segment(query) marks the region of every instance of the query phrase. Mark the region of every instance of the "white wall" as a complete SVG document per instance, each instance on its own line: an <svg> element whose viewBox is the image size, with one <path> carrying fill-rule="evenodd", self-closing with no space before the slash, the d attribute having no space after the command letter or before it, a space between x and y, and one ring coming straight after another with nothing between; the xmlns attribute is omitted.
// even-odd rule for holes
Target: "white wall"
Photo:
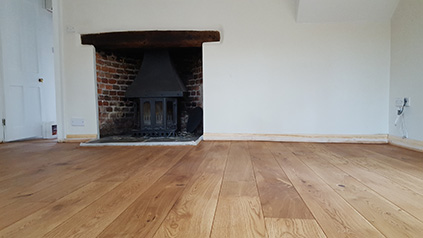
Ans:
<svg viewBox="0 0 423 238"><path fill-rule="evenodd" d="M390 50L390 23L296 24L295 19L295 0L244 1L238 0L233 1L163 0L152 1L128 0L104 0L100 2L93 0L80 0L68 1L58 0L62 8L59 36L63 52L62 97L63 101L64 135L75 134L98 134L95 82L94 48L80 45L80 34L113 31L142 30L195 30L216 29L221 31L223 41L219 44L211 43L203 46L205 133L260 133L283 134L388 134L388 106ZM70 122L72 117L85 118L86 127L71 127ZM66 28L74 28L76 32L65 32Z"/></svg>
<svg viewBox="0 0 423 238"><path fill-rule="evenodd" d="M411 107L405 109L405 113L406 125L408 129L410 139L423 141L423 43L423 1L419 0L401 0L392 19L392 48L390 96L390 111L389 115L390 135L398 136L402 136L401 130L393 125L396 117L395 98L407 97L411 97Z"/></svg>
<svg viewBox="0 0 423 238"><path fill-rule="evenodd" d="M299 2L298 6L297 19L298 22L342 22L365 21L387 21L391 19L399 0L356 0L352 1L346 0L298 0Z"/></svg>

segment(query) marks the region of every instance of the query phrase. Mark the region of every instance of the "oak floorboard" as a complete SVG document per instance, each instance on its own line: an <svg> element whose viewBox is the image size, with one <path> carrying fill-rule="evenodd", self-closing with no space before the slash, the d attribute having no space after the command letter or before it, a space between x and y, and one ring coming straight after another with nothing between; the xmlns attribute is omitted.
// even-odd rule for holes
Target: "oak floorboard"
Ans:
<svg viewBox="0 0 423 238"><path fill-rule="evenodd" d="M230 159L228 159L227 165L224 176L225 181L250 181L254 182L255 180L252 164L249 153L248 148L247 142L232 142L229 154Z"/></svg>
<svg viewBox="0 0 423 238"><path fill-rule="evenodd" d="M228 237L327 237L331 238L354 237L420 237L423 232L423 197L419 192L423 184L420 174L423 163L423 153L407 150L390 145L258 142L202 142L199 146L151 147L81 147L77 144L38 140L0 144L0 237L141 237L145 238L174 237L198 238L207 237L219 238ZM304 219L304 208L310 212L311 217Z"/></svg>
<svg viewBox="0 0 423 238"><path fill-rule="evenodd" d="M321 158L323 155L315 155L311 149L310 154L306 156L300 156L300 159L307 165L341 196L350 204L384 235L389 238L408 237L419 237L423 232L423 223L414 217L358 181L348 174Z"/></svg>
<svg viewBox="0 0 423 238"><path fill-rule="evenodd" d="M119 183L107 182L93 182L54 202L49 204L43 208L22 219L0 231L0 237L16 238L29 237L41 237L48 232L72 216L115 187Z"/></svg>
<svg viewBox="0 0 423 238"><path fill-rule="evenodd" d="M398 184L422 195L423 195L423 187L420 185L423 184L423 170L414 166L410 165L406 163L386 156L365 150L363 151L358 151L359 157L351 158L353 159L348 158L351 162L364 168L370 171L381 175L389 179ZM393 165L396 169L392 169Z"/></svg>
<svg viewBox="0 0 423 238"><path fill-rule="evenodd" d="M416 163L413 164L400 160L372 151L368 149L361 149L354 145L349 149L354 151L357 154L353 157L360 159L356 162L362 162L364 167L371 166L373 170L375 168L379 168L380 172L387 170L393 173L390 177L405 177L406 182L408 179L413 180L419 180L414 183L421 183L423 180L423 166L416 166ZM394 166L395 170L392 169L392 166ZM375 165L371 164L373 161Z"/></svg>
<svg viewBox="0 0 423 238"><path fill-rule="evenodd" d="M251 160L248 151L248 146L246 142L232 142L228 157L228 160L223 179L222 185L211 234L212 238L232 237L255 238L266 236L265 223L262 209L255 180Z"/></svg>
<svg viewBox="0 0 423 238"><path fill-rule="evenodd" d="M276 218L265 218L268 238L326 238L326 236L318 224L314 219L298 219Z"/></svg>
<svg viewBox="0 0 423 238"><path fill-rule="evenodd" d="M154 237L156 238L167 237L179 237L183 238L190 237L209 237L216 207L218 197L221 185L223 174L227 159L230 143L215 142L197 172L185 189L173 208L171 210L168 215L159 228Z"/></svg>
<svg viewBox="0 0 423 238"><path fill-rule="evenodd" d="M36 193L51 186L62 183L64 181L73 178L78 177L82 174L84 174L91 169L97 170L99 162L106 164L111 162L111 158L102 159L105 154L101 153L95 153L91 154L85 150L76 150L69 159L69 161L63 162L58 162L48 166L39 169L33 173L28 174L24 177L16 178L1 182L2 186L6 186L9 188L0 192L0 207L5 206L18 200L23 197L31 197L31 195ZM90 160L81 165L80 162L83 161L84 156L89 156ZM109 154L111 157L120 152L114 152ZM123 152L127 154L130 152ZM22 191L26 191L23 194Z"/></svg>
<svg viewBox="0 0 423 238"><path fill-rule="evenodd" d="M387 144L383 145L379 145L377 146L371 145L363 147L364 149L372 151L401 161L406 162L412 165L418 165L419 168L423 167L423 153L421 152L411 150L391 145Z"/></svg>
<svg viewBox="0 0 423 238"><path fill-rule="evenodd" d="M184 158L166 172L163 176L141 195L107 227L97 237L120 237L124 236L135 237L152 237L155 233L173 206L184 190L187 184L193 176L210 149L212 144L205 141L185 155Z"/></svg>
<svg viewBox="0 0 423 238"><path fill-rule="evenodd" d="M164 153L160 153L151 158L149 163L140 169L137 173L97 200L90 205L79 212L69 219L52 230L43 237L96 237L143 193L148 189L189 151L189 147L177 152L173 150ZM158 164L164 164L159 168Z"/></svg>
<svg viewBox="0 0 423 238"><path fill-rule="evenodd" d="M0 203L7 203L6 206L1 207L3 213L0 217L0 229L5 227L40 209L44 207L48 204L55 201L80 188L100 177L114 172L121 165L112 163L114 157L110 157L101 161L104 162L100 165L89 167L82 169L83 173L82 175L79 170L72 172L73 176L71 176L67 179L63 181L59 178L57 179L59 182L33 193L28 193L28 191L23 190L23 195L16 196L10 195L5 199L0 200ZM131 159L130 157L125 159Z"/></svg>
<svg viewBox="0 0 423 238"><path fill-rule="evenodd" d="M353 163L348 159L338 155L328 154L326 153L322 158L339 168L370 188L384 197L402 209L413 215L421 221L423 221L423 196L411 190L392 181L392 180L374 172L366 169Z"/></svg>
<svg viewBox="0 0 423 238"><path fill-rule="evenodd" d="M282 143L278 144L272 144L268 143L270 150L274 152L275 157L290 179L316 219L319 223L325 233L329 238L352 237L362 238L363 237L384 237L380 232L365 219L341 197L308 167L297 158L293 151L289 152L289 147L283 145Z"/></svg>
<svg viewBox="0 0 423 238"><path fill-rule="evenodd" d="M263 142L248 142L248 147L255 173L261 204L263 208L263 213L266 218L314 219L312 215L302 199L284 172L279 166L273 155L267 148Z"/></svg>
<svg viewBox="0 0 423 238"><path fill-rule="evenodd" d="M94 150L79 150L78 145L66 143L66 144L49 143L47 148L38 146L44 144L38 143L23 142L21 143L15 143L23 147L16 150L12 150L5 154L2 153L0 160L0 190L4 184L13 183L23 179L24 181L30 177L32 181L36 179L32 175L42 172L48 172L51 170L55 171L58 166L70 166L79 162L86 162L86 156L95 156L99 152ZM79 151L83 151L83 156L78 156ZM16 144L14 143L7 143L6 146L10 144ZM42 153L42 158L38 155ZM106 151L113 152L112 150L108 150Z"/></svg>
<svg viewBox="0 0 423 238"><path fill-rule="evenodd" d="M230 237L257 238L266 236L265 224L256 185L252 182L248 181L224 181L222 187L218 203L214 221L211 234L212 238Z"/></svg>

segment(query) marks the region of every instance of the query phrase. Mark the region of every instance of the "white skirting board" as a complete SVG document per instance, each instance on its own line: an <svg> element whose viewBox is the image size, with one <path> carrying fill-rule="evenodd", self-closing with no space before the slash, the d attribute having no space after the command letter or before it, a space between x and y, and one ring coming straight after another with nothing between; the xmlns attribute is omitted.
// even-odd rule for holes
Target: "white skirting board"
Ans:
<svg viewBox="0 0 423 238"><path fill-rule="evenodd" d="M217 133L205 133L202 138L206 141L268 141L291 142L310 142L333 143L375 143L384 144L388 143L388 137L386 134L368 135L295 135L273 134L243 134L239 133L235 134Z"/></svg>
<svg viewBox="0 0 423 238"><path fill-rule="evenodd" d="M416 140L405 138L400 137L391 135L388 136L389 142L390 144L409 149L418 151L423 152L423 141Z"/></svg>

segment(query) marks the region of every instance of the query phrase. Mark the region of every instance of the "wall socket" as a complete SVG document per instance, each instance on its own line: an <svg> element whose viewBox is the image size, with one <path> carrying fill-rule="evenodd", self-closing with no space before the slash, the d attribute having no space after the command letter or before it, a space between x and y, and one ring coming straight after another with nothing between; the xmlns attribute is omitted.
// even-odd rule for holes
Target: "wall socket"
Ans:
<svg viewBox="0 0 423 238"><path fill-rule="evenodd" d="M71 125L74 126L83 126L81 127L85 126L85 122L83 118L72 118L71 121Z"/></svg>
<svg viewBox="0 0 423 238"><path fill-rule="evenodd" d="M405 99L406 101L406 105L404 106L408 107L412 106L411 105L410 97L405 97L403 98L396 98L395 101L395 106L398 107L402 107L404 104Z"/></svg>

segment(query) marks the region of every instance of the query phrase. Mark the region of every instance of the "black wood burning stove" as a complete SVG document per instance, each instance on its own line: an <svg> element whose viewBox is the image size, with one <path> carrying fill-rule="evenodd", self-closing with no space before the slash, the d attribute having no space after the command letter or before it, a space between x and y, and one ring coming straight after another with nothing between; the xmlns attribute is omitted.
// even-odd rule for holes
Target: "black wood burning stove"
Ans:
<svg viewBox="0 0 423 238"><path fill-rule="evenodd" d="M174 136L177 129L178 122L177 118L177 98L182 97L186 89L184 85L177 74L167 51L145 51L142 65L137 76L132 84L128 88L126 92L126 98L139 98L140 122L140 128L136 129L134 134L140 136Z"/></svg>
<svg viewBox="0 0 423 238"><path fill-rule="evenodd" d="M174 136L177 128L177 98L140 98L140 127L141 129L134 134L141 136Z"/></svg>

